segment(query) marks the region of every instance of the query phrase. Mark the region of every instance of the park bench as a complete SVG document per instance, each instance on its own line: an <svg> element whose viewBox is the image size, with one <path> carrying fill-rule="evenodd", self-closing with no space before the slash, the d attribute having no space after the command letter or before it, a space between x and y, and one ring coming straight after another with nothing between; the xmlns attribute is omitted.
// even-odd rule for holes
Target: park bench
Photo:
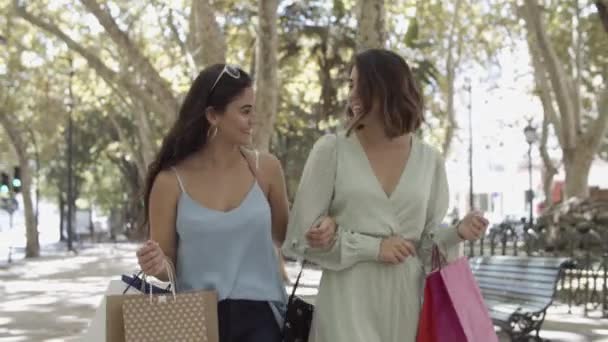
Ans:
<svg viewBox="0 0 608 342"><path fill-rule="evenodd" d="M556 292L557 284L564 270L573 267L574 263L569 258L547 257L501 256L471 257L470 264L472 271L475 276L494 324L509 335L512 341L525 341L531 337L535 340L540 340L539 333L548 308L552 303ZM533 336L528 335L535 332Z"/></svg>

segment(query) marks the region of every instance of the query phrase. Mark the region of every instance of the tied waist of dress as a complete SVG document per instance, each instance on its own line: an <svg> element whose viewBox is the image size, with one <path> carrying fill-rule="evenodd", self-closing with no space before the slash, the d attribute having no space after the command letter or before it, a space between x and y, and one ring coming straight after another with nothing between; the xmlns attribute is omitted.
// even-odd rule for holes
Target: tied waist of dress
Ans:
<svg viewBox="0 0 608 342"><path fill-rule="evenodd" d="M293 239L290 243L290 249L294 252L299 256L303 256L307 249L311 248L308 244L305 238L300 239ZM433 240L434 234L432 232L425 234L423 233L421 237L416 239L413 239L402 234L400 234L403 238L413 243L416 249L419 250L422 246L423 240L426 238ZM389 234L375 233L356 232L356 234L381 239L388 238L395 235L394 230L391 226L390 228L391 232ZM336 233L336 240L339 234L346 234L346 238L355 234L355 232L350 231L346 231L338 227Z"/></svg>

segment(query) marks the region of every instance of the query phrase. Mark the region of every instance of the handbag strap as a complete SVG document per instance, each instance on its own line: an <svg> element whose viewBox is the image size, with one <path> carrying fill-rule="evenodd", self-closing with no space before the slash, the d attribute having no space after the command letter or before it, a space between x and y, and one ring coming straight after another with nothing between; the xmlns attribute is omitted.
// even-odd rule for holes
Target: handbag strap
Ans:
<svg viewBox="0 0 608 342"><path fill-rule="evenodd" d="M307 262L306 261L304 258L301 263L301 267L292 290L292 292L290 296L289 295L288 303L290 303L292 302L294 297L295 297L296 291L299 285L303 271Z"/></svg>

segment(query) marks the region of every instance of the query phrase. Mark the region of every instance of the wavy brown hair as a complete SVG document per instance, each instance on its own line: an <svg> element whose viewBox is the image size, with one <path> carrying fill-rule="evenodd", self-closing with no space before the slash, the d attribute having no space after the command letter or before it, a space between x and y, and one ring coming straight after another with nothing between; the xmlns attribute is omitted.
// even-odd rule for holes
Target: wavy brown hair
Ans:
<svg viewBox="0 0 608 342"><path fill-rule="evenodd" d="M376 101L382 114L385 132L388 137L392 138L416 131L424 121L423 112L423 98L409 66L403 58L394 52L383 49L370 49L359 53L355 56L353 65L356 69L358 74L357 88L355 90L362 104L363 114L349 122L347 128L347 135L360 126L360 120L370 112ZM351 118L355 117L349 105L347 111L347 117Z"/></svg>
<svg viewBox="0 0 608 342"><path fill-rule="evenodd" d="M211 107L219 113L223 113L230 102L252 86L252 79L246 72L239 68L240 75L238 79L224 73L213 90L211 88L224 68L226 64L216 64L203 69L194 81L183 102L177 119L163 140L161 147L154 160L149 166L144 189L144 213L143 226L147 228L149 209L149 199L152 187L157 176L160 172L175 166L205 146L210 126L206 116L206 110Z"/></svg>

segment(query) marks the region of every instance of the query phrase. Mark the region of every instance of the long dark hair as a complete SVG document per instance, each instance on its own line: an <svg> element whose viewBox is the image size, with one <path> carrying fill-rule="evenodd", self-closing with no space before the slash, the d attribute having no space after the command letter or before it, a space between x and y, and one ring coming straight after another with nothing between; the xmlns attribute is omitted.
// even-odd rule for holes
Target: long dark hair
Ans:
<svg viewBox="0 0 608 342"><path fill-rule="evenodd" d="M358 74L357 94L362 103L364 115L351 121L348 126L347 135L354 129L358 128L360 120L372 109L373 99L379 99L380 110L383 120L385 132L388 137L392 138L416 131L421 125L424 120L423 113L423 98L410 67L402 57L396 53L383 49L370 49L357 54L354 58L353 67L356 67ZM353 118L352 109L348 105L347 110L347 117Z"/></svg>
<svg viewBox="0 0 608 342"><path fill-rule="evenodd" d="M252 78L244 71L237 67L240 74L238 78L234 78L225 73L217 83L214 89L211 89L216 80L224 68L225 64L216 64L203 69L194 81L185 98L179 112L178 118L163 140L161 147L154 160L149 166L145 182L144 194L144 227L147 227L149 210L149 199L152 187L157 176L160 172L176 165L204 147L206 143L210 124L206 116L206 111L210 106L219 113L224 112L227 106L246 89L252 86Z"/></svg>

